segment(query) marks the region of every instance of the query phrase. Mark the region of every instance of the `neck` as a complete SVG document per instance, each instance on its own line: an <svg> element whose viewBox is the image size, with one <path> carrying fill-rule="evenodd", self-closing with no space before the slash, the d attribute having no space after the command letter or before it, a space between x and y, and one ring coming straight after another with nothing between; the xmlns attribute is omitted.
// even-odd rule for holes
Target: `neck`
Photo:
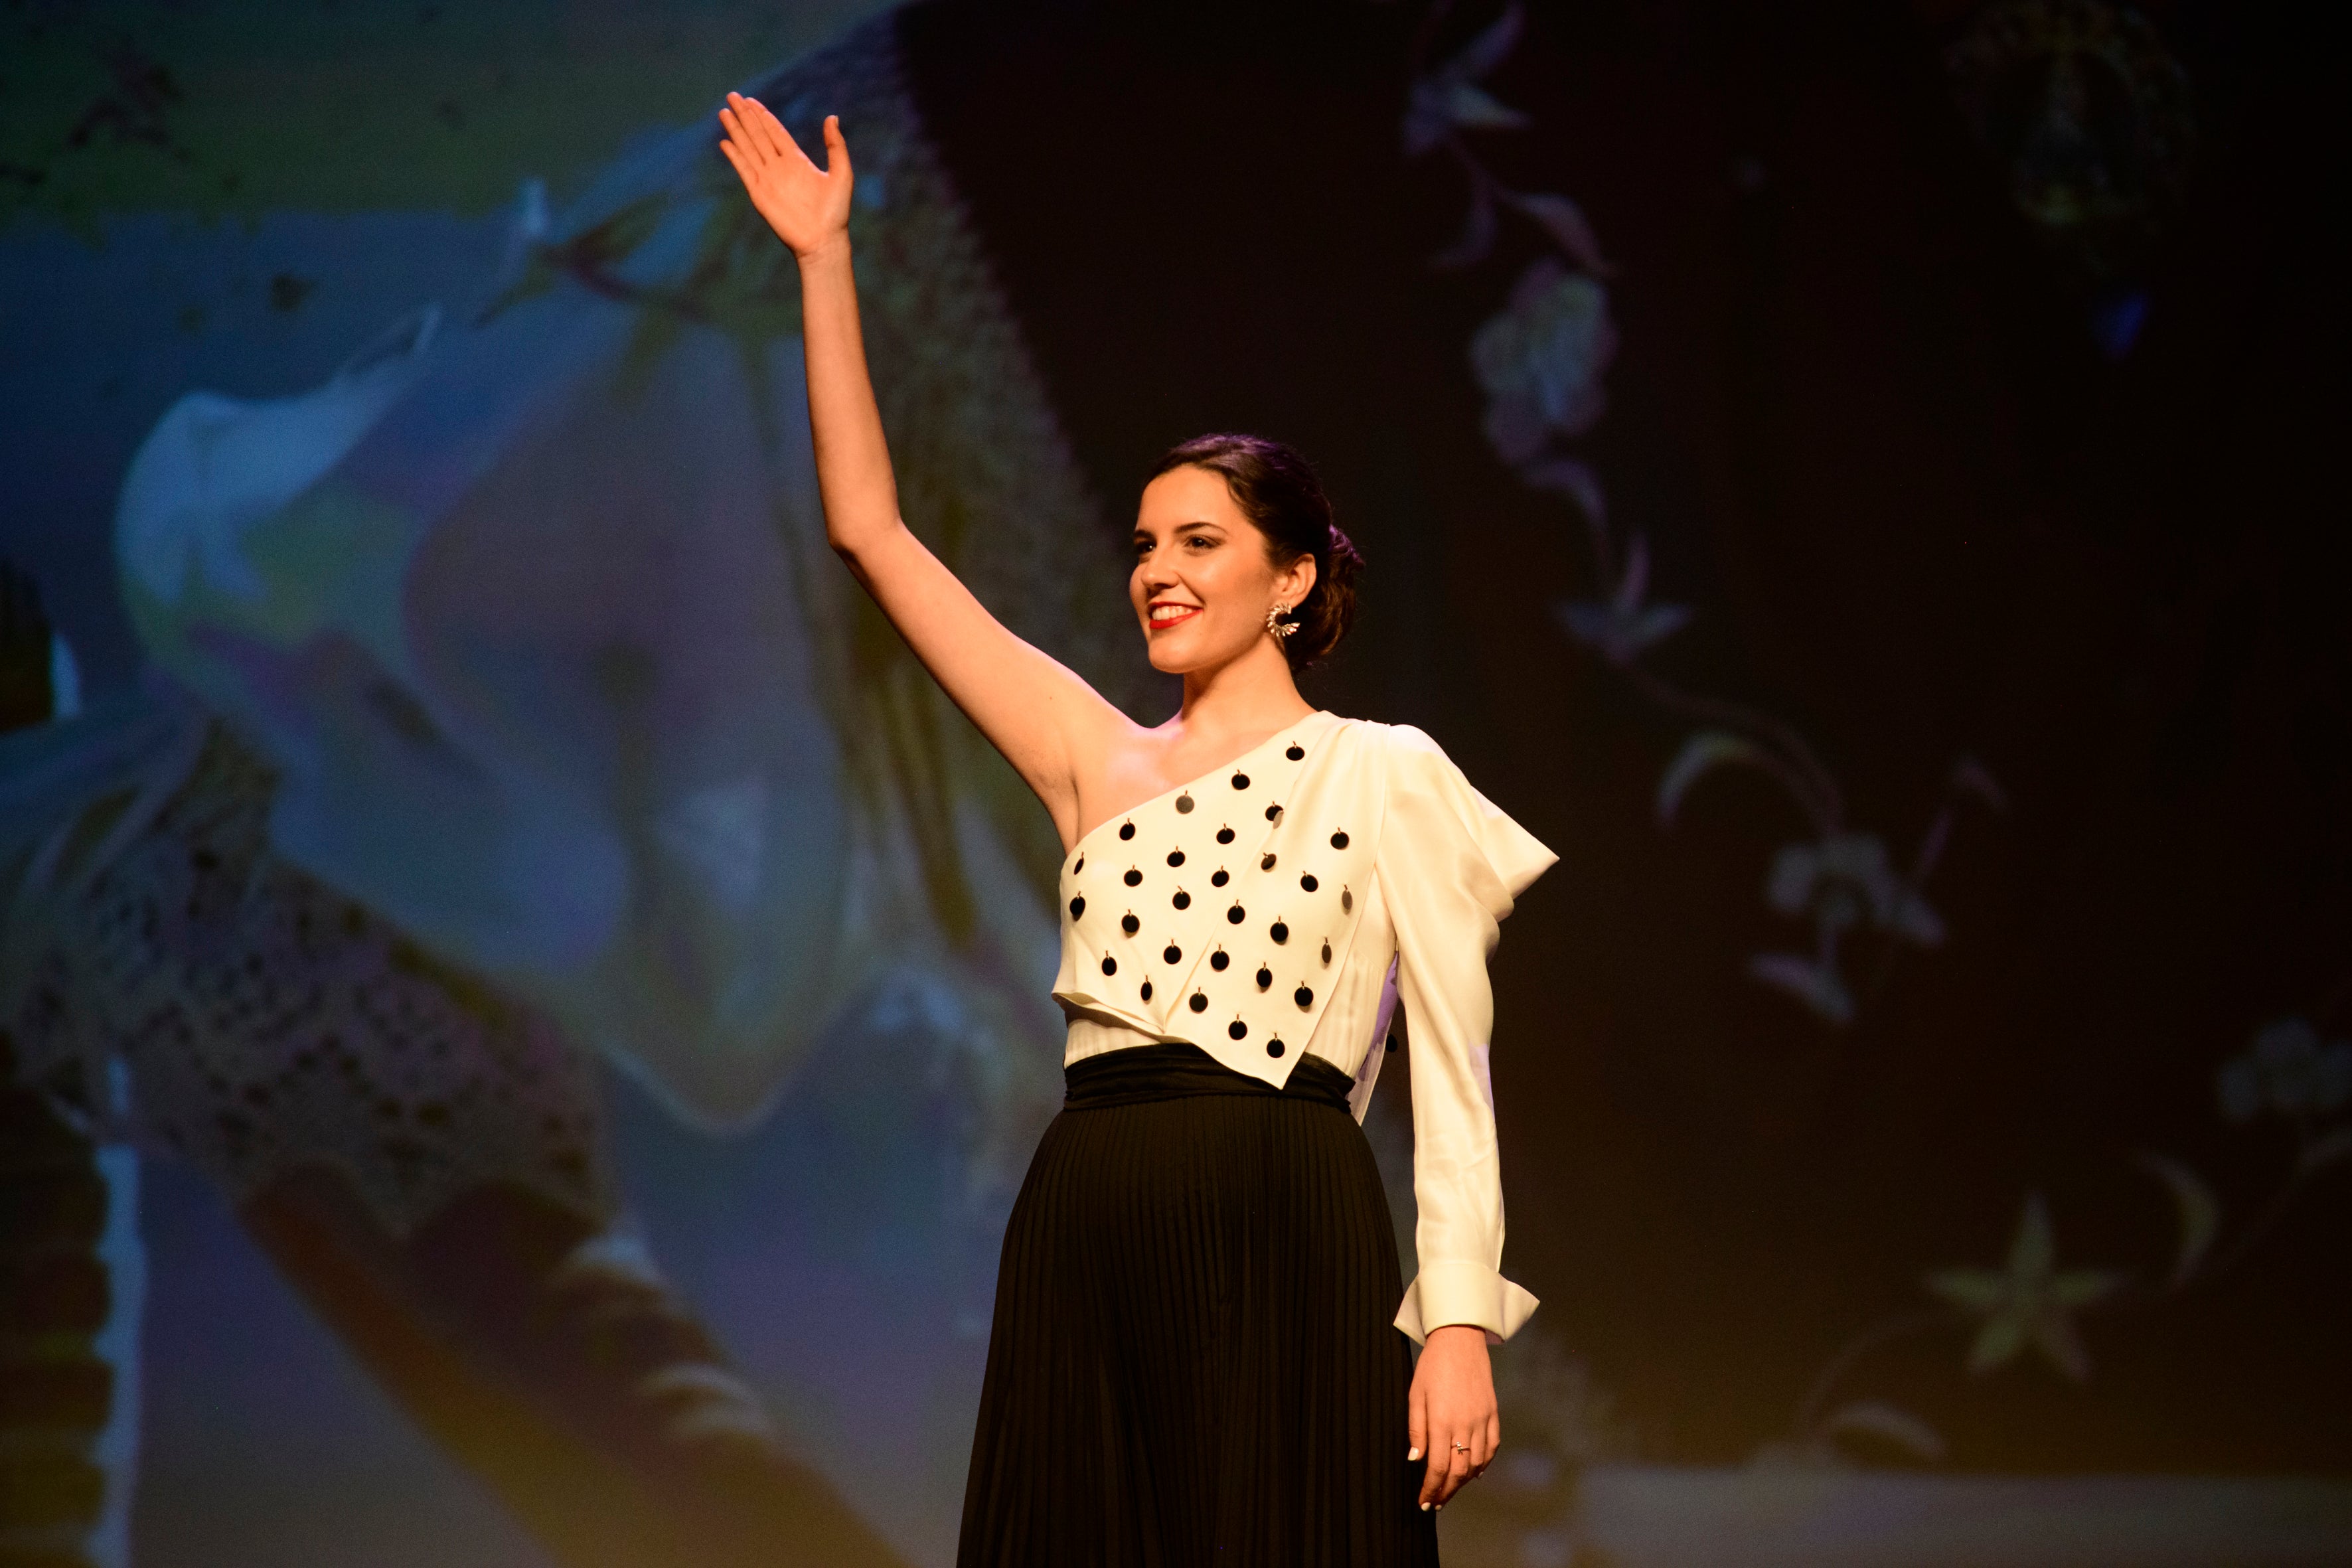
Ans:
<svg viewBox="0 0 2352 1568"><path fill-rule="evenodd" d="M1316 711L1298 693L1289 665L1271 636L1258 639L1245 654L1213 669L1186 672L1182 700L1175 723L1189 734L1203 739L1262 732L1278 728Z"/></svg>

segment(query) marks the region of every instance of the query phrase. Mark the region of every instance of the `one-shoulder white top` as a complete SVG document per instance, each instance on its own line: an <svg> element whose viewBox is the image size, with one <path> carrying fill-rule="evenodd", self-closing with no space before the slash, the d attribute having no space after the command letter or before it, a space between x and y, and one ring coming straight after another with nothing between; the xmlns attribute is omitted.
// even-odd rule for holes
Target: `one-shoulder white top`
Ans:
<svg viewBox="0 0 2352 1568"><path fill-rule="evenodd" d="M1394 1320L1415 1341L1439 1325L1477 1324L1496 1342L1517 1331L1538 1300L1499 1273L1505 1231L1488 1059L1493 1007L1486 962L1516 897L1558 858L1488 802L1423 731L1316 712L1228 764L1096 827L1066 857L1061 881L1063 953L1054 994L1070 1020L1065 1062L1151 1041L1190 1041L1229 1068L1279 1088L1304 1054L1325 1058L1356 1079L1350 1106L1362 1120L1401 1002L1413 1107L1417 1271Z"/></svg>

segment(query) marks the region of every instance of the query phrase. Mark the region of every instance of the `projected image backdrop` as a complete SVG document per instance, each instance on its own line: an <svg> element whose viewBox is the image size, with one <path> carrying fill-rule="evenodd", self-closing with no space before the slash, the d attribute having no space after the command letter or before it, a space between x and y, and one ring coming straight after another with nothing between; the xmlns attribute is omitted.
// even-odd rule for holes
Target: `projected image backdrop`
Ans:
<svg viewBox="0 0 2352 1568"><path fill-rule="evenodd" d="M1514 1271L1545 1305L1496 1357L1506 1455L1443 1521L1449 1561L1502 1565L2321 1563L2352 1559L2344 1241L2352 1207L2352 678L2332 495L2334 263L2320 159L2334 100L2283 11L2079 0L1716 5L1455 4L340 4L25 5L0 17L0 1557L57 1565L950 1563L1005 1214L1060 1089L1052 827L824 548L800 377L797 276L716 153L715 104L741 86L803 137L838 112L858 163L853 232L870 353L908 521L1005 621L1150 723L1171 710L1125 605L1122 533L1151 458L1203 429L1261 430L1310 454L1370 563L1360 627L1307 696L1335 711L1420 725L1562 859L1505 928L1494 1058ZM1388 1074L1368 1121L1411 1268L1410 1095Z"/></svg>

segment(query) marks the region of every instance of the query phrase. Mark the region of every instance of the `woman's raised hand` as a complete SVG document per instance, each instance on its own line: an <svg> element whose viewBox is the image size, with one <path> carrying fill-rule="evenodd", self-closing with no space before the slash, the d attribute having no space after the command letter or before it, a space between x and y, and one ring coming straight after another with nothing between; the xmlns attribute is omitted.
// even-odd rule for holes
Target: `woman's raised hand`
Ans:
<svg viewBox="0 0 2352 1568"><path fill-rule="evenodd" d="M845 144L835 116L826 116L823 129L828 163L823 171L815 166L773 114L759 101L731 91L719 115L727 134L719 145L742 180L753 205L796 256L804 259L846 236L853 175Z"/></svg>

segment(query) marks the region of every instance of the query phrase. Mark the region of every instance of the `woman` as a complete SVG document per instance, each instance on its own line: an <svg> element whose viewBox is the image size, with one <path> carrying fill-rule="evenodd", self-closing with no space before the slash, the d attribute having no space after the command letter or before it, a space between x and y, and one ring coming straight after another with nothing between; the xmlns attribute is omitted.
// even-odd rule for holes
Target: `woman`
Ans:
<svg viewBox="0 0 2352 1568"><path fill-rule="evenodd" d="M827 168L819 171L762 104L730 93L720 149L800 267L810 408L828 538L929 669L1045 804L1062 839L1063 962L1054 992L1068 1017L1066 1109L1044 1138L1008 1226L959 1556L963 1564L1434 1563L1433 1512L1493 1459L1500 1434L1486 1345L1516 1330L1536 1302L1497 1273L1504 1229L1485 1055L1492 1010L1484 962L1513 899L1554 857L1486 802L1419 731L1339 719L1304 702L1292 677L1345 632L1360 562L1303 462L1280 445L1245 437L1203 437L1168 454L1141 495L1129 594L1155 668L1184 678L1181 710L1158 729L1139 728L1074 674L1005 630L905 526L864 358L847 236L852 173L836 118L824 121ZM1400 999L1414 1041L1419 1277L1402 1286L1377 1170L1356 1124L1380 1065L1391 1007ZM1416 1365L1391 1323L1424 1345Z"/></svg>

